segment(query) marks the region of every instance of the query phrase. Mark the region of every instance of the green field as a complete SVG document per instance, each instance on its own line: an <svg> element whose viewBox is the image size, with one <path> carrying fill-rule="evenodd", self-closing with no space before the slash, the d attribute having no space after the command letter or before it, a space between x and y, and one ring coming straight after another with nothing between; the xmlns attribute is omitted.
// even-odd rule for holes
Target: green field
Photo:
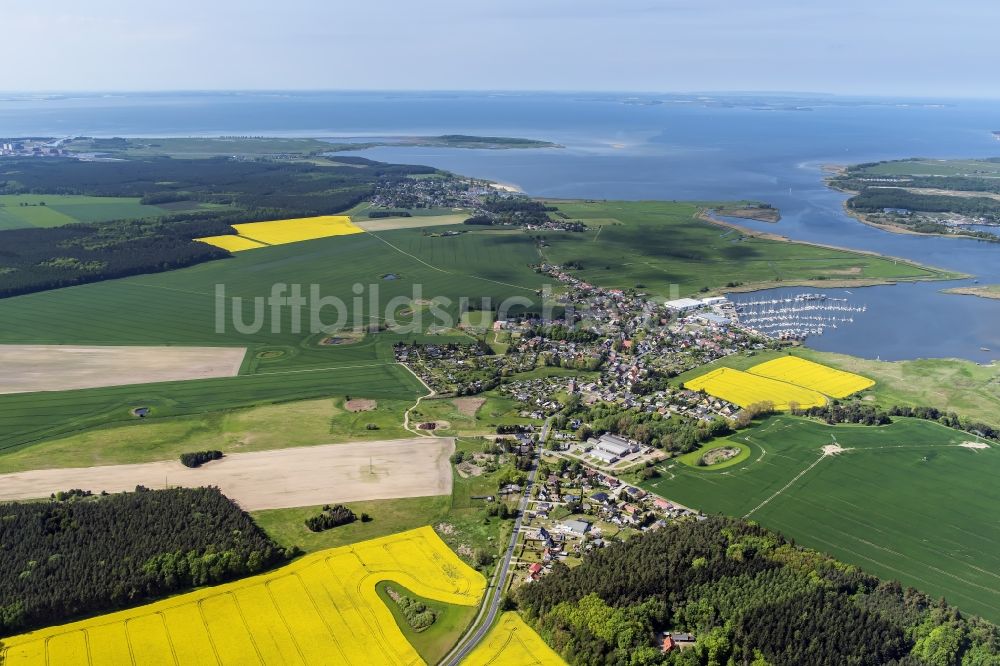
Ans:
<svg viewBox="0 0 1000 666"><path fill-rule="evenodd" d="M139 198L82 196L78 195L46 195L18 194L14 195L0 195L0 230L39 227L53 227L80 222L92 222L149 217L158 217L180 210L175 203L165 207L140 204ZM191 202L182 202L188 210L205 206Z"/></svg>
<svg viewBox="0 0 1000 666"><path fill-rule="evenodd" d="M873 379L876 383L875 387L859 394L864 401L886 408L894 406L928 406L955 412L965 417L1000 427L1000 369L995 365L985 366L969 361L954 359L921 359L908 361L890 362L864 359L836 353L815 351L807 348L799 347L789 350L733 355L681 374L673 380L678 386L689 380L717 367L728 367L743 370L780 356L790 354Z"/></svg>
<svg viewBox="0 0 1000 666"><path fill-rule="evenodd" d="M113 423L0 454L0 473L55 467L86 467L177 459L185 451L219 450L227 454L371 439L400 439L414 436L402 427L402 414L413 402L412 400L378 399L375 410L354 413L344 408L343 398L307 400L160 418L160 409L140 420L127 414L127 410L118 410L109 416ZM128 420L120 423L124 411ZM370 423L378 426L378 429L368 429Z"/></svg>
<svg viewBox="0 0 1000 666"><path fill-rule="evenodd" d="M71 391L0 395L0 454L6 454L43 441L64 437L109 424L135 424L138 420L130 414L134 407L145 406L152 408L151 416L141 421L137 427L150 426L167 417L210 414L237 408L349 394L354 396L379 399L412 400L427 392L413 375L395 363L347 366L337 369L306 371L280 371L267 374ZM169 457L177 450L167 435L159 450L154 440L147 444L153 452L146 459ZM126 449L101 455L126 456L141 455ZM74 461L87 453L69 450L69 454ZM44 453L37 449L30 455L44 461Z"/></svg>
<svg viewBox="0 0 1000 666"><path fill-rule="evenodd" d="M461 606L439 602L418 596L404 587L394 582L384 581L375 586L379 596L389 609L407 640L428 664L437 664L457 642L465 630L475 618L478 611L477 606ZM432 625L419 632L411 628L399 607L387 593L387 588L416 600L423 602L427 608L435 613L436 617Z"/></svg>
<svg viewBox="0 0 1000 666"><path fill-rule="evenodd" d="M718 290L730 282L749 284L806 284L820 281L865 280L869 281L933 279L940 274L933 270L864 254L752 237L695 219L699 203L615 202L551 202L572 219L597 222L585 233L550 233L545 235L550 246L542 249L549 262L564 265L575 260L584 266L573 275L606 287L630 288L642 285L641 289L657 295L670 297L693 295L703 289ZM672 292L671 285L677 285L677 293Z"/></svg>
<svg viewBox="0 0 1000 666"><path fill-rule="evenodd" d="M974 160L916 159L881 162L864 168L862 172L867 174L878 175L955 176L1000 177L1000 161Z"/></svg>
<svg viewBox="0 0 1000 666"><path fill-rule="evenodd" d="M695 450L680 456L676 460L689 466L713 471L738 465L750 458L751 454L750 446L731 437L711 441ZM739 449L739 453L733 458L704 467L698 465L698 461L714 449L732 448Z"/></svg>
<svg viewBox="0 0 1000 666"><path fill-rule="evenodd" d="M674 461L660 465L661 478L642 484L661 495L700 510L748 517L797 541L885 578L896 579L934 596L943 596L963 610L995 621L1000 620L1000 532L1000 488L995 481L1000 473L1000 446L975 451L957 445L977 438L935 423L903 418L888 426L826 425L798 417L780 416L735 436L751 448L750 458L742 464L718 470L695 468ZM823 457L822 447L835 442L848 451Z"/></svg>
<svg viewBox="0 0 1000 666"><path fill-rule="evenodd" d="M252 513L254 520L278 543L287 547L298 546L306 552L310 552L347 545L412 529L446 519L451 506L451 498L447 496L437 496L352 502L346 505L359 516L367 512L373 519L369 522L358 521L320 532L311 532L303 525L306 519L321 512L323 506L314 506L256 511Z"/></svg>

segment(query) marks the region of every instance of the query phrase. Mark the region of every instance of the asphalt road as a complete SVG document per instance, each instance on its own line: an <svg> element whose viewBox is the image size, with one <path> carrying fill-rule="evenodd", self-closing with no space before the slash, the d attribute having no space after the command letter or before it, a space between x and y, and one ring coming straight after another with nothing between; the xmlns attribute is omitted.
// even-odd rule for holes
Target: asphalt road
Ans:
<svg viewBox="0 0 1000 666"><path fill-rule="evenodd" d="M448 666L458 666L480 643L492 627L498 613L517 540L539 466L540 453L550 428L551 416L543 426L535 455L533 467L529 473L522 497L519 503L510 541L504 554L502 565L495 577L496 585L488 595L486 620L480 623L475 631L462 639L442 663Z"/></svg>

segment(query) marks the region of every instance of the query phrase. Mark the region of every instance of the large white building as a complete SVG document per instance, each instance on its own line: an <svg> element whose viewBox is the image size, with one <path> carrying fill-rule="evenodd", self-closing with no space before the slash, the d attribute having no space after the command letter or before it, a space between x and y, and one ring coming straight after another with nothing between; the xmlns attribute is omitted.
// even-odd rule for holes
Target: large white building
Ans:
<svg viewBox="0 0 1000 666"><path fill-rule="evenodd" d="M637 448L634 444L623 438L612 434L603 434L597 441L597 448L620 457L634 452Z"/></svg>
<svg viewBox="0 0 1000 666"><path fill-rule="evenodd" d="M703 306L702 301L696 299L686 298L682 298L680 299L666 301L664 305L669 309L678 312L684 312L696 309Z"/></svg>

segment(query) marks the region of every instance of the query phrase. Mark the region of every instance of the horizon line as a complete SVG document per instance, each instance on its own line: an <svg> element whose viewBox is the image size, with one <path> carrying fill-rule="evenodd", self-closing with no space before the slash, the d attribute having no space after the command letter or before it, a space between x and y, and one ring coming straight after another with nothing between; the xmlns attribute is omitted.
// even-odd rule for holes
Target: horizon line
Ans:
<svg viewBox="0 0 1000 666"><path fill-rule="evenodd" d="M261 87L257 88L209 88L61 89L0 90L0 95L7 96L121 95L158 94L265 94L269 93L294 94L325 93L366 94L434 94L563 95L586 94L601 95L688 96L698 95L709 96L731 95L738 96L754 95L771 97L796 96L808 98L860 98L906 100L966 100L995 101L1000 100L1000 96L994 97L952 93L940 94L906 92L901 93L832 92L796 90L751 89L681 90L584 89L508 88L282 88Z"/></svg>

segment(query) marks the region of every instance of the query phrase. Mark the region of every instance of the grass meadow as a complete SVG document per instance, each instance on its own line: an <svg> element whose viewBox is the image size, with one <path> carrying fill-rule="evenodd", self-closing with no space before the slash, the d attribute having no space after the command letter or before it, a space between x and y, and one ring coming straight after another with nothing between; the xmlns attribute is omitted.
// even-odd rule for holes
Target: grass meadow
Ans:
<svg viewBox="0 0 1000 666"><path fill-rule="evenodd" d="M546 258L553 263L579 262L583 268L573 273L582 279L607 287L632 288L641 284L647 292L671 298L696 294L702 289L717 290L729 283L793 284L813 281L854 279L871 280L932 279L937 271L870 255L797 243L791 243L744 236L738 232L693 218L701 206L695 203L657 202L575 202L551 202L571 218L589 223L590 227L585 233L546 234L550 246L543 249ZM671 285L678 285L679 294L671 294Z"/></svg>
<svg viewBox="0 0 1000 666"><path fill-rule="evenodd" d="M827 425L797 417L772 417L757 427L733 437L752 449L746 462L719 470L696 468L673 460L659 465L661 477L642 485L668 498L707 512L746 516L799 542L887 579L896 579L995 622L1000 620L1000 524L994 519L1000 509L1000 489L994 481L1000 473L1000 448L969 449L958 445L976 438L928 421L900 419L888 426ZM836 441L846 452L824 456L821 448Z"/></svg>

